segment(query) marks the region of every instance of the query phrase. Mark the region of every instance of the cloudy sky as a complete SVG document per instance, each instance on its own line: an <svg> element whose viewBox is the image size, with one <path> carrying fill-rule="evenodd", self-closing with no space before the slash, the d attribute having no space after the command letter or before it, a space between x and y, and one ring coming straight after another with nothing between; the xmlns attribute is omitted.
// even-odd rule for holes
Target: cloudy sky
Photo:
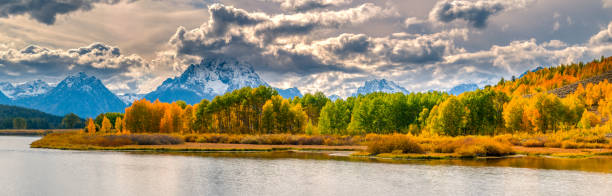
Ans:
<svg viewBox="0 0 612 196"><path fill-rule="evenodd" d="M395 81L410 91L444 90L461 83L476 83L482 86L495 83L502 77L508 78L538 66L549 66L580 61L588 61L601 56L612 56L612 0L439 0L383 0L373 1L351 0L43 0L0 0L0 81L19 83L39 78L55 84L68 74L82 71L98 77L115 93L145 93L151 91L167 78L177 76L191 63L196 63L205 58L223 56L235 58L253 65L258 73L271 85L283 88L296 86L303 92L323 91L327 94L349 95L367 80L384 78Z"/></svg>

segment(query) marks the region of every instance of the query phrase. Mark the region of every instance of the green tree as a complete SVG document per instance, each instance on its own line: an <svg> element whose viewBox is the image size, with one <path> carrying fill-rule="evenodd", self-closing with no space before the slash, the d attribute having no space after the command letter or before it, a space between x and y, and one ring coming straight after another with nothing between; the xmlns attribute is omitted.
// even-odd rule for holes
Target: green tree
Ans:
<svg viewBox="0 0 612 196"><path fill-rule="evenodd" d="M68 129L72 129L82 127L82 122L80 118L75 114L74 113L70 113L66 115L65 115L63 119L62 120L61 126L64 128Z"/></svg>
<svg viewBox="0 0 612 196"><path fill-rule="evenodd" d="M465 106L458 98L452 96L442 103L436 108L432 112L429 117L429 126L431 130L437 133L441 133L452 136L456 136L464 134L463 131L466 126L469 113L469 110Z"/></svg>
<svg viewBox="0 0 612 196"><path fill-rule="evenodd" d="M27 120L24 118L14 118L13 121L13 128L16 129L26 129L27 127Z"/></svg>

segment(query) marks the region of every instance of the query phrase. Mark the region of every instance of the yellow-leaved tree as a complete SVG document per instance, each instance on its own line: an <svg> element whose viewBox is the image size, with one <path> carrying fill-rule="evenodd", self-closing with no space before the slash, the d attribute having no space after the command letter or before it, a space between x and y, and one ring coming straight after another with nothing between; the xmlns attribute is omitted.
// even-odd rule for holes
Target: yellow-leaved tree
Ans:
<svg viewBox="0 0 612 196"><path fill-rule="evenodd" d="M117 117L115 121L115 127L114 125L115 130L118 134L123 133L123 121L121 117Z"/></svg>
<svg viewBox="0 0 612 196"><path fill-rule="evenodd" d="M91 134L95 134L96 130L96 126L92 118L88 118L87 121L85 129L87 133Z"/></svg>
<svg viewBox="0 0 612 196"><path fill-rule="evenodd" d="M104 117L101 125L100 132L105 133L107 133L111 131L112 127L112 125L109 119L105 116Z"/></svg>

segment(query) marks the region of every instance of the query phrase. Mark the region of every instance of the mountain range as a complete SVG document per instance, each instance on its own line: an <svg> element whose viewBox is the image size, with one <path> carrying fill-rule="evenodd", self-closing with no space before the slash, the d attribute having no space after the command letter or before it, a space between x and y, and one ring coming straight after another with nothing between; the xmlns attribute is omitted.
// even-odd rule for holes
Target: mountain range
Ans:
<svg viewBox="0 0 612 196"><path fill-rule="evenodd" d="M41 81L37 81L26 83L28 85L18 85L13 94L13 98L10 104L39 110L56 115L64 115L70 113L74 113L81 117L94 117L100 113L109 112L122 112L127 105L118 98L115 94L108 90L100 80L93 76L89 76L82 72L67 77L50 90L45 90L49 85ZM21 91L21 89L26 89L26 91Z"/></svg>
<svg viewBox="0 0 612 196"><path fill-rule="evenodd" d="M151 100L159 100L163 102L173 102L179 100L185 101L189 104L199 103L203 99L212 99L218 95L245 87L271 86L256 73L251 65L229 58L210 58L202 61L198 64L192 64L179 76L167 79L153 91L147 94L127 94L117 95L108 90L100 80L95 77L82 73L70 75L53 87L43 81L38 80L17 85L5 82L0 82L0 104L11 104L40 110L55 115L64 115L71 112L83 117L94 117L100 113L111 112L123 112L124 108L136 100L144 98ZM367 80L352 96L377 92L395 93L400 92L408 95L409 91L392 81L384 79ZM302 92L296 87L286 89L274 88L285 98L302 97ZM477 84L463 84L450 89L449 93L458 95L463 92L478 89ZM332 95L328 97L333 100L340 99L339 95Z"/></svg>
<svg viewBox="0 0 612 196"><path fill-rule="evenodd" d="M40 95L45 93L54 88L42 80L36 80L14 86L10 83L6 82L0 82L0 89L6 96L10 98L15 99Z"/></svg>

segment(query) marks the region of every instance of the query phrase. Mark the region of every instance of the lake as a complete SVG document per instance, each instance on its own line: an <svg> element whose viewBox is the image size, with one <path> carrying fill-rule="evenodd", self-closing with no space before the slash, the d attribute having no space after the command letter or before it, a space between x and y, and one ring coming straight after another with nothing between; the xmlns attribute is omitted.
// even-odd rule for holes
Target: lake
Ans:
<svg viewBox="0 0 612 196"><path fill-rule="evenodd" d="M164 153L80 151L71 151L28 148L29 144L39 137L0 136L0 195L278 195L485 195L610 195L612 191L612 159L552 159L532 157L523 157L506 159L470 160L408 161L359 159L342 156L330 156L324 153L277 152L259 153Z"/></svg>

